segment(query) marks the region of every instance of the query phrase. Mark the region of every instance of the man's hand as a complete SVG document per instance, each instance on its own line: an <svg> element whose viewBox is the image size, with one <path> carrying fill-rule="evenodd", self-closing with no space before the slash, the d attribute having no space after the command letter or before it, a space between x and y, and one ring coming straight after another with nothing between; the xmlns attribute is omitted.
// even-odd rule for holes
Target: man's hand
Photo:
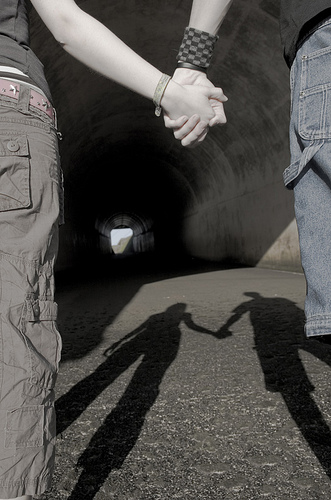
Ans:
<svg viewBox="0 0 331 500"><path fill-rule="evenodd" d="M227 120L224 110L223 102L227 102L227 98L225 97L221 99L212 97L209 98L210 104L214 112L214 117L207 122L203 120L199 121L198 117L192 116L189 120L185 115L176 120L172 120L164 113L164 118L165 126L174 130L174 135L176 139L181 140L182 146L194 147L203 141L208 133L209 127L225 124ZM208 79L205 73L184 68L177 68L172 77L174 81L182 85L189 86L200 86L212 88L217 88Z"/></svg>
<svg viewBox="0 0 331 500"><path fill-rule="evenodd" d="M201 86L215 88L211 81L208 79L206 74L202 72L183 68L177 68L174 73L173 80L182 85L199 85ZM226 98L222 101L215 99L210 99L211 105L215 113L215 117L210 121L209 126L221 125L226 123L226 118L223 103L228 99Z"/></svg>

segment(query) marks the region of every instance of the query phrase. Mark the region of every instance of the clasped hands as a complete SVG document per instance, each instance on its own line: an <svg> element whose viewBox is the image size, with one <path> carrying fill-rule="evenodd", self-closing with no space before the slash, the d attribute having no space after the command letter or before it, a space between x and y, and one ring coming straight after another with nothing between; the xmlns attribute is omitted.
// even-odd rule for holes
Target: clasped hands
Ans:
<svg viewBox="0 0 331 500"><path fill-rule="evenodd" d="M181 141L182 146L187 147L194 147L201 143L206 137L210 127L217 125L226 124L226 119L223 103L228 100L221 89L214 86L208 79L205 73L193 70L178 68L175 72L171 81L180 85L175 86L180 87L180 91L176 87L174 92L178 101L169 99L169 95L165 94L162 102L164 122L166 127L173 130L174 135L176 139ZM173 92L171 88L169 94Z"/></svg>

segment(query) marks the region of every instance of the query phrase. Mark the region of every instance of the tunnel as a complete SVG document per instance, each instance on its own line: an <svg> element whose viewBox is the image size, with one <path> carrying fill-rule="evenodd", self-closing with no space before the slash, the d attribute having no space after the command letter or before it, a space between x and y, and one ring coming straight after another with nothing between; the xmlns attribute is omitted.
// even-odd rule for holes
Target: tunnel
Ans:
<svg viewBox="0 0 331 500"><path fill-rule="evenodd" d="M125 249L125 254L131 253L145 253L154 252L154 234L152 225L152 221L145 217L140 217L131 212L121 212L113 214L110 218L102 218L97 220L96 227L99 239L99 243L98 247L102 255L107 255L115 253L111 235L113 230L126 229L130 229L132 233L132 237L129 238L128 244Z"/></svg>
<svg viewBox="0 0 331 500"><path fill-rule="evenodd" d="M166 259L178 255L182 255L214 262L235 262L240 264L301 271L292 193L283 186L282 173L289 164L288 130L290 106L289 71L284 61L279 36L279 0L237 0L233 4L221 28L208 77L214 84L222 87L229 100L226 104L227 124L210 130L207 139L196 149L183 148L163 124L163 119L155 116L152 102L94 73L67 54L55 41L36 13L31 9L31 46L43 62L57 112L59 129L63 137L60 148L65 181L65 223L62 227L58 269L64 269L80 261L90 261L112 251L109 241L111 229L118 227L131 227L134 237L133 251L139 253L152 252ZM77 0L80 7L103 23L139 54L163 72L171 75L176 67L176 54L189 18L191 0L160 2L149 0Z"/></svg>

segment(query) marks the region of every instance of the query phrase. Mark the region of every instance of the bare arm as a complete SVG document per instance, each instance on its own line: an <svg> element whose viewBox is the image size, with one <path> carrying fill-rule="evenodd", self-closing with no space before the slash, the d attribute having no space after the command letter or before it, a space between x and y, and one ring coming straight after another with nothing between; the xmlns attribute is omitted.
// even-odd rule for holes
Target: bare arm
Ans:
<svg viewBox="0 0 331 500"><path fill-rule="evenodd" d="M161 76L161 72L142 59L101 23L80 9L73 0L30 0L42 19L55 38L67 52L95 71L135 91L148 98L152 98L155 88ZM125 62L122 61L125 56Z"/></svg>
<svg viewBox="0 0 331 500"><path fill-rule="evenodd" d="M202 31L205 31L214 35L218 33L220 27L231 5L233 0L193 0L192 5L189 26L193 27Z"/></svg>
<svg viewBox="0 0 331 500"><path fill-rule="evenodd" d="M189 22L189 26L198 30L217 35L221 25L233 1L234 0L193 0ZM204 87L214 88L214 86L205 73L193 69L177 68L174 73L173 80L183 85L203 86ZM192 128L189 120L183 126L179 120L172 120L169 116L164 115L165 125L169 128L173 128L175 137L182 142L183 145L188 145L192 140L190 136ZM209 126L212 126L226 123L226 118L223 104L227 99L218 100L217 98L211 100L211 104L214 110L215 115L213 119L209 121ZM204 139L208 131L204 129L200 137L200 141Z"/></svg>
<svg viewBox="0 0 331 500"><path fill-rule="evenodd" d="M136 92L149 99L153 98L154 92L162 73L142 58L132 50L104 25L86 13L77 6L74 0L30 0L42 19L55 38L67 52L95 71L116 82ZM184 115L189 116L196 114L203 120L210 120L215 115L208 100L210 96L205 91L196 93L196 88L185 88L171 80L162 99L162 106L171 118L178 118Z"/></svg>

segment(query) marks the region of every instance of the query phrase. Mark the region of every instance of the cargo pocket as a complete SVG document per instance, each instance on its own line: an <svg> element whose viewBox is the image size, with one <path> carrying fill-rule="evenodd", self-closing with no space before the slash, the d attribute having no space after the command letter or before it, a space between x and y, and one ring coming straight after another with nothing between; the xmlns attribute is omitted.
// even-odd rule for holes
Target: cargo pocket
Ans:
<svg viewBox="0 0 331 500"><path fill-rule="evenodd" d="M26 136L12 136L0 135L0 212L19 209L27 208L31 205L30 182L30 167L28 141Z"/></svg>
<svg viewBox="0 0 331 500"><path fill-rule="evenodd" d="M46 390L52 390L54 387L60 361L62 341L56 325L57 311L57 306L56 302L49 300L29 300L25 301L22 318L22 327L30 353L31 371L30 384Z"/></svg>
<svg viewBox="0 0 331 500"><path fill-rule="evenodd" d="M44 406L28 406L20 408L8 410L6 416L5 441L5 448L10 449L15 448L39 447L43 446L44 411Z"/></svg>
<svg viewBox="0 0 331 500"><path fill-rule="evenodd" d="M12 347L11 351L15 364L24 374L20 377L27 379L23 385L22 394L27 405L34 404L42 404L48 396L48 393L53 390L57 376L60 359L62 343L61 338L56 326L57 310L57 304L51 300L36 300L28 298L23 304L11 307L9 315L9 322L15 329L15 333L12 337Z"/></svg>
<svg viewBox="0 0 331 500"><path fill-rule="evenodd" d="M304 149L300 157L288 167L285 170L283 174L283 178L285 186L289 189L293 189L293 183L296 178L303 172L305 168L322 146L324 142L323 140L318 142L314 142Z"/></svg>
<svg viewBox="0 0 331 500"><path fill-rule="evenodd" d="M327 48L302 56L302 66L299 105L299 133L302 138L308 140L312 140L331 139L331 70L330 66L331 52L331 47Z"/></svg>

